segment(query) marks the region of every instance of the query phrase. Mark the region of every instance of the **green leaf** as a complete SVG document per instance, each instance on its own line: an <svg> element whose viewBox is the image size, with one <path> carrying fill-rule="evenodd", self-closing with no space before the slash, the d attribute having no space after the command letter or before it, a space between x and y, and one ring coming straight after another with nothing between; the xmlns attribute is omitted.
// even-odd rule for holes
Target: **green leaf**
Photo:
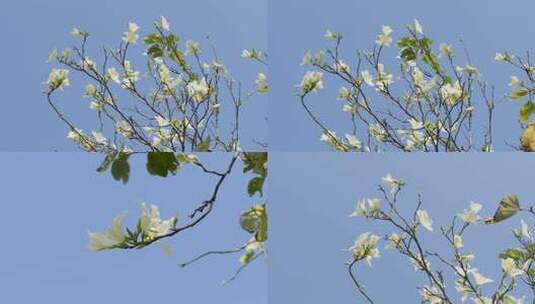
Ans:
<svg viewBox="0 0 535 304"><path fill-rule="evenodd" d="M411 47L416 47L417 45L417 41L414 39L410 37L403 37L403 38L399 40L397 44L400 49L402 48Z"/></svg>
<svg viewBox="0 0 535 304"><path fill-rule="evenodd" d="M263 177L256 177L252 179L251 179L248 184L248 193L250 197L254 196L257 192L260 193L260 196L263 196L263 186L265 178Z"/></svg>
<svg viewBox="0 0 535 304"><path fill-rule="evenodd" d="M175 35L172 34L167 37L167 44L170 49L174 47L175 47L175 46L178 41L178 37Z"/></svg>
<svg viewBox="0 0 535 304"><path fill-rule="evenodd" d="M147 50L147 54L152 58L159 58L163 56L163 52L161 48L157 45L153 45Z"/></svg>
<svg viewBox="0 0 535 304"><path fill-rule="evenodd" d="M110 166L115 159L118 153L117 151L110 152L112 153L107 154L104 160L101 164L97 169L97 172L102 173L103 173L108 170Z"/></svg>
<svg viewBox="0 0 535 304"><path fill-rule="evenodd" d="M145 44L149 45L154 44L158 44L162 42L162 41L161 37L157 34L154 33L152 34L147 35L144 39Z"/></svg>
<svg viewBox="0 0 535 304"><path fill-rule="evenodd" d="M250 152L248 153L244 153L244 167L243 172L245 173L251 171L256 174L265 177L267 174L267 166L268 154L265 152Z"/></svg>
<svg viewBox="0 0 535 304"><path fill-rule="evenodd" d="M527 102L521 107L520 111L519 120L523 122L527 121L534 112L535 114L535 104L531 102Z"/></svg>
<svg viewBox="0 0 535 304"><path fill-rule="evenodd" d="M530 91L525 88L518 88L518 90L514 91L511 96L511 99L516 100L521 99L526 96L527 96L529 92Z"/></svg>
<svg viewBox="0 0 535 304"><path fill-rule="evenodd" d="M257 241L262 242L267 240L268 226L268 220L267 213L265 205L257 204L252 207L241 214L240 219L240 225L243 229L249 233L254 234Z"/></svg>
<svg viewBox="0 0 535 304"><path fill-rule="evenodd" d="M178 168L179 164L173 153L169 152L149 152L147 155L147 166L146 164L147 169L150 174L163 177L167 177L169 173L175 174Z"/></svg>
<svg viewBox="0 0 535 304"><path fill-rule="evenodd" d="M112 166L111 167L111 173L114 179L118 181L122 181L125 185L127 183L129 179L130 167L128 162L129 154L120 152L118 156L113 162Z"/></svg>
<svg viewBox="0 0 535 304"><path fill-rule="evenodd" d="M499 255L501 259L510 258L518 262L522 262L524 261L526 257L525 252L519 249L513 248L509 249L508 249Z"/></svg>
<svg viewBox="0 0 535 304"><path fill-rule="evenodd" d="M404 61L408 61L415 60L416 58L416 54L412 48L405 48L401 51L400 56Z"/></svg>

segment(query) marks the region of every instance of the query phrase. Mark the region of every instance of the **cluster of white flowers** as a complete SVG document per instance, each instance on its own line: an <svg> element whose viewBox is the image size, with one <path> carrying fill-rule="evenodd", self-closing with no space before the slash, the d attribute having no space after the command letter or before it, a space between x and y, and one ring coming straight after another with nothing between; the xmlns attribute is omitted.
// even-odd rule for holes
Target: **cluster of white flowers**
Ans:
<svg viewBox="0 0 535 304"><path fill-rule="evenodd" d="M48 86L49 91L52 91L58 89L63 90L63 88L70 85L70 82L68 77L69 73L69 71L65 69L52 69L52 70L49 75L47 82L46 82Z"/></svg>
<svg viewBox="0 0 535 304"><path fill-rule="evenodd" d="M350 217L354 217L363 216L368 217L377 215L377 214L380 210L380 199L376 198L371 198L373 199L362 199L356 202L355 210L350 215Z"/></svg>
<svg viewBox="0 0 535 304"><path fill-rule="evenodd" d="M148 208L144 202L141 206L142 212L137 229L144 235L144 239L141 241L149 241L172 232L175 227L178 220L178 217L173 217L167 220L162 220L160 217L159 208L153 204ZM122 245L127 238L123 229L124 214L123 214L114 218L111 225L105 232L89 232L89 249L97 251L115 248Z"/></svg>
<svg viewBox="0 0 535 304"><path fill-rule="evenodd" d="M264 55L261 51L254 49L249 50L245 49L244 49L241 54L241 57L244 58L249 59L253 59L261 61L263 60L265 56Z"/></svg>
<svg viewBox="0 0 535 304"><path fill-rule="evenodd" d="M115 128L116 132L122 136L126 139L130 139L134 137L134 133L132 128L130 124L126 121L125 120L121 120L116 122Z"/></svg>
<svg viewBox="0 0 535 304"><path fill-rule="evenodd" d="M132 44L137 42L137 41L139 37L138 33L139 27L136 23L130 22L128 26L129 30L123 34L123 36L122 40L126 43Z"/></svg>
<svg viewBox="0 0 535 304"><path fill-rule="evenodd" d="M210 88L205 78L203 78L199 80L194 80L188 83L186 87L186 89L190 97L197 102L203 102L209 96L210 92Z"/></svg>
<svg viewBox="0 0 535 304"><path fill-rule="evenodd" d="M353 246L348 249L352 252L354 260L365 260L371 267L371 261L375 258L379 258L379 249L376 247L380 239L379 235L371 234L369 231L358 236Z"/></svg>
<svg viewBox="0 0 535 304"><path fill-rule="evenodd" d="M301 90L303 94L305 94L311 92L315 92L323 88L323 81L322 79L323 75L321 72L317 72L309 71L310 72L306 72L304 76L300 85Z"/></svg>
<svg viewBox="0 0 535 304"><path fill-rule="evenodd" d="M463 95L463 89L460 84L458 80L454 83L447 83L440 88L440 90L441 96L444 101L450 105L454 105L458 103L461 99Z"/></svg>
<svg viewBox="0 0 535 304"><path fill-rule="evenodd" d="M435 304L441 304L445 303L441 296L440 297L440 292L438 287L433 285L432 287L427 286L423 286L421 290L420 294L424 303Z"/></svg>

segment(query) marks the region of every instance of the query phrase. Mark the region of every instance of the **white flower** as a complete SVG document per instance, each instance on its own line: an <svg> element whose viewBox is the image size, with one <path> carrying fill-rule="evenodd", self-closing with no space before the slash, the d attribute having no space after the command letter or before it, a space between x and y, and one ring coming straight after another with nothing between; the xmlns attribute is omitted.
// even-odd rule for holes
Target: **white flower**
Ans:
<svg viewBox="0 0 535 304"><path fill-rule="evenodd" d="M96 87L95 86L91 84L87 84L85 87L85 91L87 96L92 96L96 95L97 91Z"/></svg>
<svg viewBox="0 0 535 304"><path fill-rule="evenodd" d="M93 131L92 134L95 141L97 143L101 145L107 145L108 141L107 140L101 132L99 132Z"/></svg>
<svg viewBox="0 0 535 304"><path fill-rule="evenodd" d="M364 82L370 86L374 87L373 86L375 85L373 81L373 77L368 70L365 70L361 72L361 75Z"/></svg>
<svg viewBox="0 0 535 304"><path fill-rule="evenodd" d="M304 94L311 92L315 92L323 88L323 83L322 78L323 74L321 72L317 72L309 71L310 72L306 72L304 76L300 85L301 89Z"/></svg>
<svg viewBox="0 0 535 304"><path fill-rule="evenodd" d="M441 54L447 57L449 57L451 56L453 51L451 46L445 43L441 43L439 47Z"/></svg>
<svg viewBox="0 0 535 304"><path fill-rule="evenodd" d="M389 173L387 173L387 175L383 177L382 178L382 182L390 187L391 193L393 195L397 192L399 191L400 187L404 185L405 183L403 180L395 178Z"/></svg>
<svg viewBox="0 0 535 304"><path fill-rule="evenodd" d="M200 50L199 43L195 41L191 40L187 40L186 43L186 54L193 55L198 55L200 54Z"/></svg>
<svg viewBox="0 0 535 304"><path fill-rule="evenodd" d="M258 50L254 49L249 50L245 49L244 49L241 54L241 57L248 59L252 59L261 60L264 56L262 52Z"/></svg>
<svg viewBox="0 0 535 304"><path fill-rule="evenodd" d="M393 79L393 75L385 72L384 65L380 62L377 66L377 70L378 74L376 80L377 91L385 91L387 86L392 84L394 82Z"/></svg>
<svg viewBox="0 0 535 304"><path fill-rule="evenodd" d="M418 221L423 227L432 232L433 230L432 226L433 222L431 218L429 217L428 213L424 210L417 210L417 213Z"/></svg>
<svg viewBox="0 0 535 304"><path fill-rule="evenodd" d="M50 91L52 91L58 89L63 90L63 88L70 85L70 82L68 77L69 73L69 71L65 69L52 69L52 70L49 75L47 82L48 87Z"/></svg>
<svg viewBox="0 0 535 304"><path fill-rule="evenodd" d="M463 94L463 90L458 80L453 84L449 83L448 83L441 87L440 92L442 97L444 101L450 105L454 105L459 101Z"/></svg>
<svg viewBox="0 0 535 304"><path fill-rule="evenodd" d="M371 262L373 258L379 258L379 251L377 248L378 241L380 240L380 237L376 235L369 232L367 232L360 235L356 240L353 246L348 249L353 253L353 258L356 260L360 260L365 259L371 267Z"/></svg>
<svg viewBox="0 0 535 304"><path fill-rule="evenodd" d="M387 135L387 134L384 128L378 123L374 124L370 124L368 128L368 132L378 141L382 142L386 139Z"/></svg>
<svg viewBox="0 0 535 304"><path fill-rule="evenodd" d="M113 81L119 84L121 83L120 77L118 72L117 72L115 68L109 68L107 72L107 76Z"/></svg>
<svg viewBox="0 0 535 304"><path fill-rule="evenodd" d="M349 89L348 89L344 86L343 86L339 89L339 93L338 98L340 100L346 100L350 99L351 95L351 93Z"/></svg>
<svg viewBox="0 0 535 304"><path fill-rule="evenodd" d="M386 247L388 249L392 249L397 248L400 244L402 240L402 238L396 233L392 233L388 238L389 243L388 244Z"/></svg>
<svg viewBox="0 0 535 304"><path fill-rule="evenodd" d="M178 219L175 216L167 220L161 220L160 215L159 209L156 205L152 205L151 204L149 208L144 202L141 206L142 212L139 223L140 228L149 238L153 238L168 234L175 228Z"/></svg>
<svg viewBox="0 0 535 304"><path fill-rule="evenodd" d="M496 53L495 58L496 61L507 62L512 60L513 58L513 56L508 53Z"/></svg>
<svg viewBox="0 0 535 304"><path fill-rule="evenodd" d="M74 27L71 32L71 35L76 38L82 38L87 34L85 33L76 27Z"/></svg>
<svg viewBox="0 0 535 304"><path fill-rule="evenodd" d="M461 236L457 234L455 234L453 238L453 244L456 249L459 249L463 247L463 240Z"/></svg>
<svg viewBox="0 0 535 304"><path fill-rule="evenodd" d="M334 41L338 39L340 35L338 33L330 31L331 30L327 30L324 36L325 38L325 39L329 40Z"/></svg>
<svg viewBox="0 0 535 304"><path fill-rule="evenodd" d="M423 28L417 19L414 19L414 28L416 32L416 33L421 34L423 34Z"/></svg>
<svg viewBox="0 0 535 304"><path fill-rule="evenodd" d="M510 79L509 86L512 87L516 87L520 85L521 83L520 79L516 76L511 76L511 81Z"/></svg>
<svg viewBox="0 0 535 304"><path fill-rule="evenodd" d="M532 238L531 235L530 229L527 223L524 222L524 220L521 220L521 235L525 238L530 239Z"/></svg>
<svg viewBox="0 0 535 304"><path fill-rule="evenodd" d="M156 114L155 119L157 122L159 127L166 127L170 125L170 121L167 119L166 119L159 115L157 115Z"/></svg>
<svg viewBox="0 0 535 304"><path fill-rule="evenodd" d="M122 39L125 43L136 43L137 39L138 41L139 36L137 33L138 29L139 31L139 27L136 23L130 22L129 25L129 31L125 32Z"/></svg>
<svg viewBox="0 0 535 304"><path fill-rule="evenodd" d="M167 19L163 16L161 16L161 24L162 28L166 31L170 31L170 25Z"/></svg>
<svg viewBox="0 0 535 304"><path fill-rule="evenodd" d="M124 215L120 215L113 219L112 224L105 232L89 232L89 240L90 242L89 247L91 250L98 251L106 249L110 249L120 244L124 241L125 237L122 226L123 225Z"/></svg>
<svg viewBox="0 0 535 304"><path fill-rule="evenodd" d="M438 288L435 286L430 287L428 286L423 286L422 290L421 290L420 294L422 298L423 302L431 304L440 304L444 303L444 302L440 296L440 292Z"/></svg>
<svg viewBox="0 0 535 304"><path fill-rule="evenodd" d="M115 128L117 133L128 139L133 137L134 135L133 129L127 121L121 120L116 123Z"/></svg>
<svg viewBox="0 0 535 304"><path fill-rule="evenodd" d="M347 141L347 143L355 149L359 150L360 148L361 150L361 143L355 135L350 134L346 134L345 137Z"/></svg>
<svg viewBox="0 0 535 304"><path fill-rule="evenodd" d="M267 80L267 76L263 73L258 73L256 81L255 81L257 85L257 91L262 94L267 93L269 89Z"/></svg>
<svg viewBox="0 0 535 304"><path fill-rule="evenodd" d="M469 209L467 210L463 210L463 212L457 215L466 223L474 223L480 220L482 218L478 214L481 209L482 209L482 205L474 202L470 201Z"/></svg>
<svg viewBox="0 0 535 304"><path fill-rule="evenodd" d="M388 25L383 25L382 28L382 32L377 37L376 43L381 46L389 46L392 41L391 35L392 31L391 27L387 26Z"/></svg>
<svg viewBox="0 0 535 304"><path fill-rule="evenodd" d="M210 92L210 88L204 78L200 79L202 80L195 80L190 82L186 87L188 93L195 101L200 102L204 101L208 96Z"/></svg>
<svg viewBox="0 0 535 304"><path fill-rule="evenodd" d="M104 104L96 101L91 101L89 105L89 107L91 110L100 111L104 109Z"/></svg>
<svg viewBox="0 0 535 304"><path fill-rule="evenodd" d="M478 285L478 286L493 282L493 280L484 276L475 269L473 269L470 271L474 278L476 285Z"/></svg>
<svg viewBox="0 0 535 304"><path fill-rule="evenodd" d="M380 199L376 198L371 198L373 199L362 199L357 202L354 212L349 216L351 217L364 216L371 216L376 212L380 210ZM367 201L367 206L366 204Z"/></svg>
<svg viewBox="0 0 535 304"><path fill-rule="evenodd" d="M517 267L515 260L511 258L504 258L506 259L501 259L501 266L504 273L511 277L515 277L524 273L521 269Z"/></svg>

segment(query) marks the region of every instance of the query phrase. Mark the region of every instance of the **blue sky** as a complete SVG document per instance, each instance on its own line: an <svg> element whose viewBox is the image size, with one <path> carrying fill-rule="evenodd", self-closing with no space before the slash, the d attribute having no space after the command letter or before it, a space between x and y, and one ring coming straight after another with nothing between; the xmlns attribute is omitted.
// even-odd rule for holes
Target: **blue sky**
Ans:
<svg viewBox="0 0 535 304"><path fill-rule="evenodd" d="M133 224L139 215L139 206L142 201L159 205L162 217L167 218L179 213L183 217L210 194L214 178L208 178L198 170L186 167L176 176L165 179L149 176L145 169L145 159L140 155L132 156L132 171L130 183L123 185L114 181L109 174L101 176L95 170L101 160L100 156L78 153L1 153L0 158L0 182L3 186L0 195L3 217L0 228L4 232L0 266L0 283L3 287L0 299L1 303L93 303L97 302L116 303L166 302L170 300L188 303L267 303L267 265L265 259L259 259L241 274L235 282L225 286L219 284L229 278L239 266L238 256L223 256L210 258L183 269L177 265L207 250L232 249L251 237L240 229L238 222L239 213L259 200L249 198L245 190L249 175L241 174L241 163L222 187L218 204L208 219L196 228L167 241L175 253L171 257L165 256L160 245L137 251L113 251L96 253L88 250L87 231L103 231L117 214L127 210L126 223ZM212 169L224 170L229 160L229 155L215 155L201 155L201 160Z"/></svg>
<svg viewBox="0 0 535 304"><path fill-rule="evenodd" d="M424 201L422 209L427 210L434 222L435 231L450 221L453 216L468 207L470 199L482 203L482 216L492 216L502 196L512 193L518 194L521 202L528 205L535 200L533 189L534 172L525 169L535 166L535 159L527 154L498 153L494 154L383 154L275 153L270 156L271 237L269 279L270 300L274 303L359 303L344 264L349 257L348 252L342 251L352 245L357 235L368 231L383 235L389 234L392 229L364 220L349 217L357 200L364 197L376 197L380 195L376 190L381 177L390 172L397 177L403 178L408 184L400 198L399 207L404 212L412 212L415 207L417 193L421 193ZM415 285L424 283L423 278L416 273L410 263L392 252L383 250L384 241L380 247L382 257L374 261L372 269L362 264L358 269L359 275L365 279L365 285L377 303L411 303L420 302ZM528 215L522 215L491 226L478 225L469 230L464 238L466 252L475 252L476 258L472 264L485 275L496 280L500 272L498 253L507 246L516 246L510 230L520 227L520 219L524 218L533 228L535 221ZM445 249L436 232L430 233L425 230L420 233L426 247L436 250ZM490 284L483 287L484 292L489 292L494 285ZM434 260L431 265L439 265ZM454 287L450 280L449 288Z"/></svg>
<svg viewBox="0 0 535 304"><path fill-rule="evenodd" d="M130 21L135 21L141 28L140 33L145 34L162 15L166 16L175 32L182 38L181 48L187 39L201 41L201 47L210 47L204 38L209 35L217 49L219 57L226 63L232 73L249 88L254 86L257 73L265 69L259 65L249 62L239 56L244 48L257 48L263 50L267 49L267 1L230 0L226 1L208 0L199 1L189 0L179 2L170 0L140 1L124 1L100 0L89 3L63 0L51 1L23 0L19 1L5 1L0 4L0 26L3 38L10 45L1 49L3 71L0 77L4 84L3 97L1 127L7 129L17 126L15 130L4 133L4 139L0 145L1 151L73 151L77 148L66 138L67 128L57 119L49 108L42 93L45 88L43 84L53 66L45 63L50 52L55 48L60 50L72 46L75 42L69 33L74 26L90 32L90 57L97 58L101 45L117 46ZM57 96L59 105L87 130L96 127L95 114L88 107L89 100L81 98L85 82L71 76L71 87ZM242 118L242 146L258 148L251 140L266 141L267 133L266 115L267 109L267 97L256 98L247 107ZM141 59L142 50L138 48L137 53ZM246 6L247 14L242 13Z"/></svg>
<svg viewBox="0 0 535 304"><path fill-rule="evenodd" d="M532 30L526 24L535 8L535 2L512 0L506 4L484 0L464 1L460 0L438 1L410 0L406 1L388 0L368 1L336 0L311 3L305 0L275 0L269 2L269 42L271 88L269 116L272 120L276 117L277 123L270 126L270 139L272 148L277 151L328 151L328 147L319 141L320 130L309 121L295 94L297 85L308 68L299 66L305 51L310 50L314 53L323 49L328 45L323 36L327 29L340 32L344 35L342 48L346 54L345 59L349 62L356 49L371 49L382 24L392 26L394 41L415 17L423 24L424 30L436 43L448 42L462 54L461 38L469 51L473 63L480 68L485 78L496 86L498 96L509 92L508 82L512 73L511 67L494 62L495 52L509 50L522 54L533 48L533 40L525 38L532 35ZM331 128L339 132L350 130L350 119L341 111L342 103L336 99L340 84L325 76L324 90L308 99L309 104ZM520 104L508 102L497 104L495 122L495 150L510 150L503 141L516 144L521 130L516 120ZM398 55L391 49L388 56L393 57ZM464 58L458 63L465 65Z"/></svg>

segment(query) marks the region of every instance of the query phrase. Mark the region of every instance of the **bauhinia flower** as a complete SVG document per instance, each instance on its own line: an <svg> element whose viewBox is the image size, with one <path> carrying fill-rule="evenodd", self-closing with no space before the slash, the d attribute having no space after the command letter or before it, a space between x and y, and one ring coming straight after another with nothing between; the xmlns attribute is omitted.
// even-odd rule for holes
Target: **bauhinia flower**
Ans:
<svg viewBox="0 0 535 304"><path fill-rule="evenodd" d="M382 32L377 36L376 43L381 46L386 46L388 47L392 41L392 37L390 36L392 32L392 30L390 26L384 25L382 27Z"/></svg>
<svg viewBox="0 0 535 304"><path fill-rule="evenodd" d="M439 47L440 51L441 54L447 57L450 57L453 53L452 47L449 45L445 43L441 43Z"/></svg>
<svg viewBox="0 0 535 304"><path fill-rule="evenodd" d="M269 89L267 80L267 76L263 73L258 73L257 80L256 78L257 90L258 92L263 94L268 92Z"/></svg>
<svg viewBox="0 0 535 304"><path fill-rule="evenodd" d="M189 83L186 87L188 93L195 101L200 102L204 101L209 95L210 91L210 88L208 84L204 78L203 78L199 80L194 80Z"/></svg>
<svg viewBox="0 0 535 304"><path fill-rule="evenodd" d="M366 260L369 266L371 266L371 262L373 258L379 258L379 251L377 247L378 242L380 239L379 235L371 234L369 231L358 236L353 246L348 249L353 253L354 260Z"/></svg>
<svg viewBox="0 0 535 304"><path fill-rule="evenodd" d="M323 83L322 78L323 74L320 72L308 71L310 72L306 72L304 76L300 85L301 90L303 94L306 94L310 92L315 92L323 88Z"/></svg>
<svg viewBox="0 0 535 304"><path fill-rule="evenodd" d="M104 232L89 232L89 242L90 240L89 248L92 250L97 251L114 248L119 245L124 241L126 237L123 231L123 225L124 215L119 215L112 221L112 225Z"/></svg>
<svg viewBox="0 0 535 304"><path fill-rule="evenodd" d="M417 33L423 35L423 28L422 26L417 19L414 19L414 28L416 32Z"/></svg>
<svg viewBox="0 0 535 304"><path fill-rule="evenodd" d="M479 273L477 269L474 268L469 271L472 275L474 278L475 283L479 286L493 282L493 280L484 276L480 273Z"/></svg>
<svg viewBox="0 0 535 304"><path fill-rule="evenodd" d="M430 287L428 286L424 286L421 291L420 294L422 298L423 302L431 304L440 304L445 303L440 295L440 293L439 288L435 286Z"/></svg>
<svg viewBox="0 0 535 304"><path fill-rule="evenodd" d="M375 213L380 210L380 199L376 198L371 198L373 199L362 199L357 202L354 211L350 215L350 217L365 216L372 216L374 212Z"/></svg>
<svg viewBox="0 0 535 304"><path fill-rule="evenodd" d="M391 193L393 195L397 192L398 192L401 186L405 185L405 182L401 179L394 178L390 173L387 173L387 175L383 177L382 178L382 182L390 187Z"/></svg>
<svg viewBox="0 0 535 304"><path fill-rule="evenodd" d="M143 231L148 239L151 239L168 234L175 228L178 218L176 217L172 217L166 220L161 220L160 215L159 209L156 205L152 205L151 204L149 208L145 203L142 203L141 207L142 211L142 214L139 221L139 226L141 231Z"/></svg>
<svg viewBox="0 0 535 304"><path fill-rule="evenodd" d="M440 88L441 97L446 103L450 105L454 105L458 103L463 95L463 90L459 82L460 81L456 81L454 84L448 83L444 85Z"/></svg>
<svg viewBox="0 0 535 304"><path fill-rule="evenodd" d="M455 234L453 238L453 244L456 249L459 249L463 247L463 240L461 236L457 234Z"/></svg>
<svg viewBox="0 0 535 304"><path fill-rule="evenodd" d="M187 40L186 43L186 54L198 56L201 52L198 42L191 40Z"/></svg>
<svg viewBox="0 0 535 304"><path fill-rule="evenodd" d="M504 53L496 53L495 58L496 61L504 62L508 62L512 60L513 58L514 57L510 54L506 52Z"/></svg>
<svg viewBox="0 0 535 304"><path fill-rule="evenodd" d="M506 259L501 259L501 266L504 273L511 277L515 277L523 274L524 272L522 269L518 268L515 260L511 258L504 258Z"/></svg>
<svg viewBox="0 0 535 304"><path fill-rule="evenodd" d="M68 77L69 73L69 71L65 69L52 69L51 73L50 73L48 78L47 83L49 90L49 91L53 91L57 89L63 90L63 88L70 85L70 82Z"/></svg>
<svg viewBox="0 0 535 304"><path fill-rule="evenodd" d="M139 27L136 23L130 22L128 26L129 27L129 31L125 32L122 39L125 43L130 43L128 44L136 43L139 37L138 33Z"/></svg>
<svg viewBox="0 0 535 304"><path fill-rule="evenodd" d="M161 16L161 20L160 23L162 27L165 31L170 31L170 24L167 19L163 16Z"/></svg>
<svg viewBox="0 0 535 304"><path fill-rule="evenodd" d="M252 59L261 60L264 58L264 54L260 51L255 49L251 49L251 50L244 49L241 54L241 57L248 59Z"/></svg>
<svg viewBox="0 0 535 304"><path fill-rule="evenodd" d="M423 227L432 232L433 230L432 226L433 222L431 218L429 217L428 213L424 210L417 210L416 214L418 219L418 221Z"/></svg>
<svg viewBox="0 0 535 304"><path fill-rule="evenodd" d="M482 209L482 205L474 202L470 201L469 209L465 209L462 213L458 214L458 215L464 222L469 224L474 223L480 220L481 220L481 216L478 215L479 211Z"/></svg>

